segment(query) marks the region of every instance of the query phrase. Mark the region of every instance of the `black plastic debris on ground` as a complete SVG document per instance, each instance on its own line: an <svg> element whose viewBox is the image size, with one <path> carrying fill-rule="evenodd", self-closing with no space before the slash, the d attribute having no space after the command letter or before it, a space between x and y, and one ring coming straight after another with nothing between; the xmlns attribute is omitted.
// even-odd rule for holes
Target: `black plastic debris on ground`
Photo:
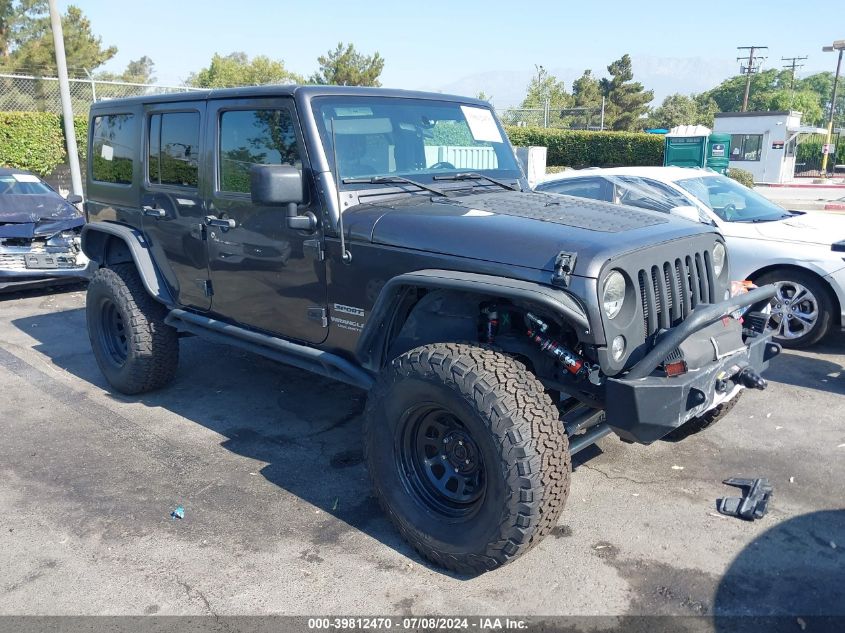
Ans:
<svg viewBox="0 0 845 633"><path fill-rule="evenodd" d="M743 488L743 497L729 497L717 499L717 509L719 513L729 516L734 516L751 521L761 518L766 514L773 489L766 478L749 479L737 478L730 478L723 481L724 484Z"/></svg>

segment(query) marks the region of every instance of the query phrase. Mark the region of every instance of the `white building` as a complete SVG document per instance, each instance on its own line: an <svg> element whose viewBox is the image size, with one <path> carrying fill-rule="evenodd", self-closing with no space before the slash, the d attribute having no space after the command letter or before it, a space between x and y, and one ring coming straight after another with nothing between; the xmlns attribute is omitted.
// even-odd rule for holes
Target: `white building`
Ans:
<svg viewBox="0 0 845 633"><path fill-rule="evenodd" d="M801 113L794 111L716 113L713 132L731 135L730 167L743 169L752 173L755 182L766 183L782 183L793 179L795 168L795 151L798 134L802 132L817 132L816 128L801 128Z"/></svg>

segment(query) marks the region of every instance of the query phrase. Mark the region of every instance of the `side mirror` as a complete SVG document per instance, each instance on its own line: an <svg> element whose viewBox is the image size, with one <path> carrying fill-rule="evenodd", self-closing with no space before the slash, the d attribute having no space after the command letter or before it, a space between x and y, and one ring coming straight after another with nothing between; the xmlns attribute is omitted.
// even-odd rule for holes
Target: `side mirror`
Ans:
<svg viewBox="0 0 845 633"><path fill-rule="evenodd" d="M698 223L702 223L702 219L701 214L697 208L691 205L687 206L679 206L672 208L670 212L674 215L676 215L688 220Z"/></svg>
<svg viewBox="0 0 845 633"><path fill-rule="evenodd" d="M293 204L297 204L303 201L303 184L301 172L291 165L264 165L256 164L251 167L250 173L251 185L250 190L252 203L264 206L277 206Z"/></svg>
<svg viewBox="0 0 845 633"><path fill-rule="evenodd" d="M67 202L71 204L78 204L82 202L83 201L83 197L77 194L69 194L66 198Z"/></svg>
<svg viewBox="0 0 845 633"><path fill-rule="evenodd" d="M251 167L250 174L250 189L251 199L254 204L265 206L278 206L287 205L286 221L290 228L305 230L314 230L317 225L317 217L309 211L302 215L298 213L297 205L304 201L302 173L296 167L289 165L264 165L256 164Z"/></svg>

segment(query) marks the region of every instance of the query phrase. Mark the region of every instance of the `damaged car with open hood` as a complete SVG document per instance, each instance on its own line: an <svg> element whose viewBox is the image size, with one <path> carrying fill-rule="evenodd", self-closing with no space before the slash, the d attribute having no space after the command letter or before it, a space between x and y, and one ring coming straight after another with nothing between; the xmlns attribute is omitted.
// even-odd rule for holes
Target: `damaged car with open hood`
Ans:
<svg viewBox="0 0 845 633"><path fill-rule="evenodd" d="M728 251L716 229L650 211L530 191L506 134L487 102L442 94L337 86L266 86L109 100L92 104L89 123L87 224L83 230L83 251L100 265L88 287L86 310L88 333L96 362L112 387L123 394L141 394L192 376L177 373L181 335L227 344L358 387L368 393L361 442L377 498L401 534L429 560L460 573L481 573L522 555L555 527L569 491L571 455L613 433L627 441L649 444L683 427L700 430L724 415L743 389L767 387L761 374L780 348L765 330L767 317L758 313L776 292L772 285L732 294Z"/></svg>
<svg viewBox="0 0 845 633"><path fill-rule="evenodd" d="M95 265L81 251L81 229L85 222L83 215L74 205L82 201L78 196L63 197L35 175L23 170L0 168L0 289L21 289L89 278Z"/></svg>

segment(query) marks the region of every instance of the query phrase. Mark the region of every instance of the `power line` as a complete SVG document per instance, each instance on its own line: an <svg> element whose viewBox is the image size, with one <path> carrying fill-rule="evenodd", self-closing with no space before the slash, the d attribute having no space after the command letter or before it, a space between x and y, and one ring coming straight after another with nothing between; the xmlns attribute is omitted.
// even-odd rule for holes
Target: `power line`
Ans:
<svg viewBox="0 0 845 633"><path fill-rule="evenodd" d="M805 65L797 62L808 60L808 56L802 56L800 57L782 57L781 60L789 63L783 65L783 68L791 71L791 81L790 90L794 90L794 86L796 75L796 71Z"/></svg>
<svg viewBox="0 0 845 633"><path fill-rule="evenodd" d="M748 101L752 74L758 72L763 61L768 58L763 56L755 55L755 51L768 50L767 46L741 46L736 48L739 50L749 50L748 57L737 57L737 61L742 61L746 64L741 66L741 74L746 74L746 81L742 107L741 112L747 111Z"/></svg>

